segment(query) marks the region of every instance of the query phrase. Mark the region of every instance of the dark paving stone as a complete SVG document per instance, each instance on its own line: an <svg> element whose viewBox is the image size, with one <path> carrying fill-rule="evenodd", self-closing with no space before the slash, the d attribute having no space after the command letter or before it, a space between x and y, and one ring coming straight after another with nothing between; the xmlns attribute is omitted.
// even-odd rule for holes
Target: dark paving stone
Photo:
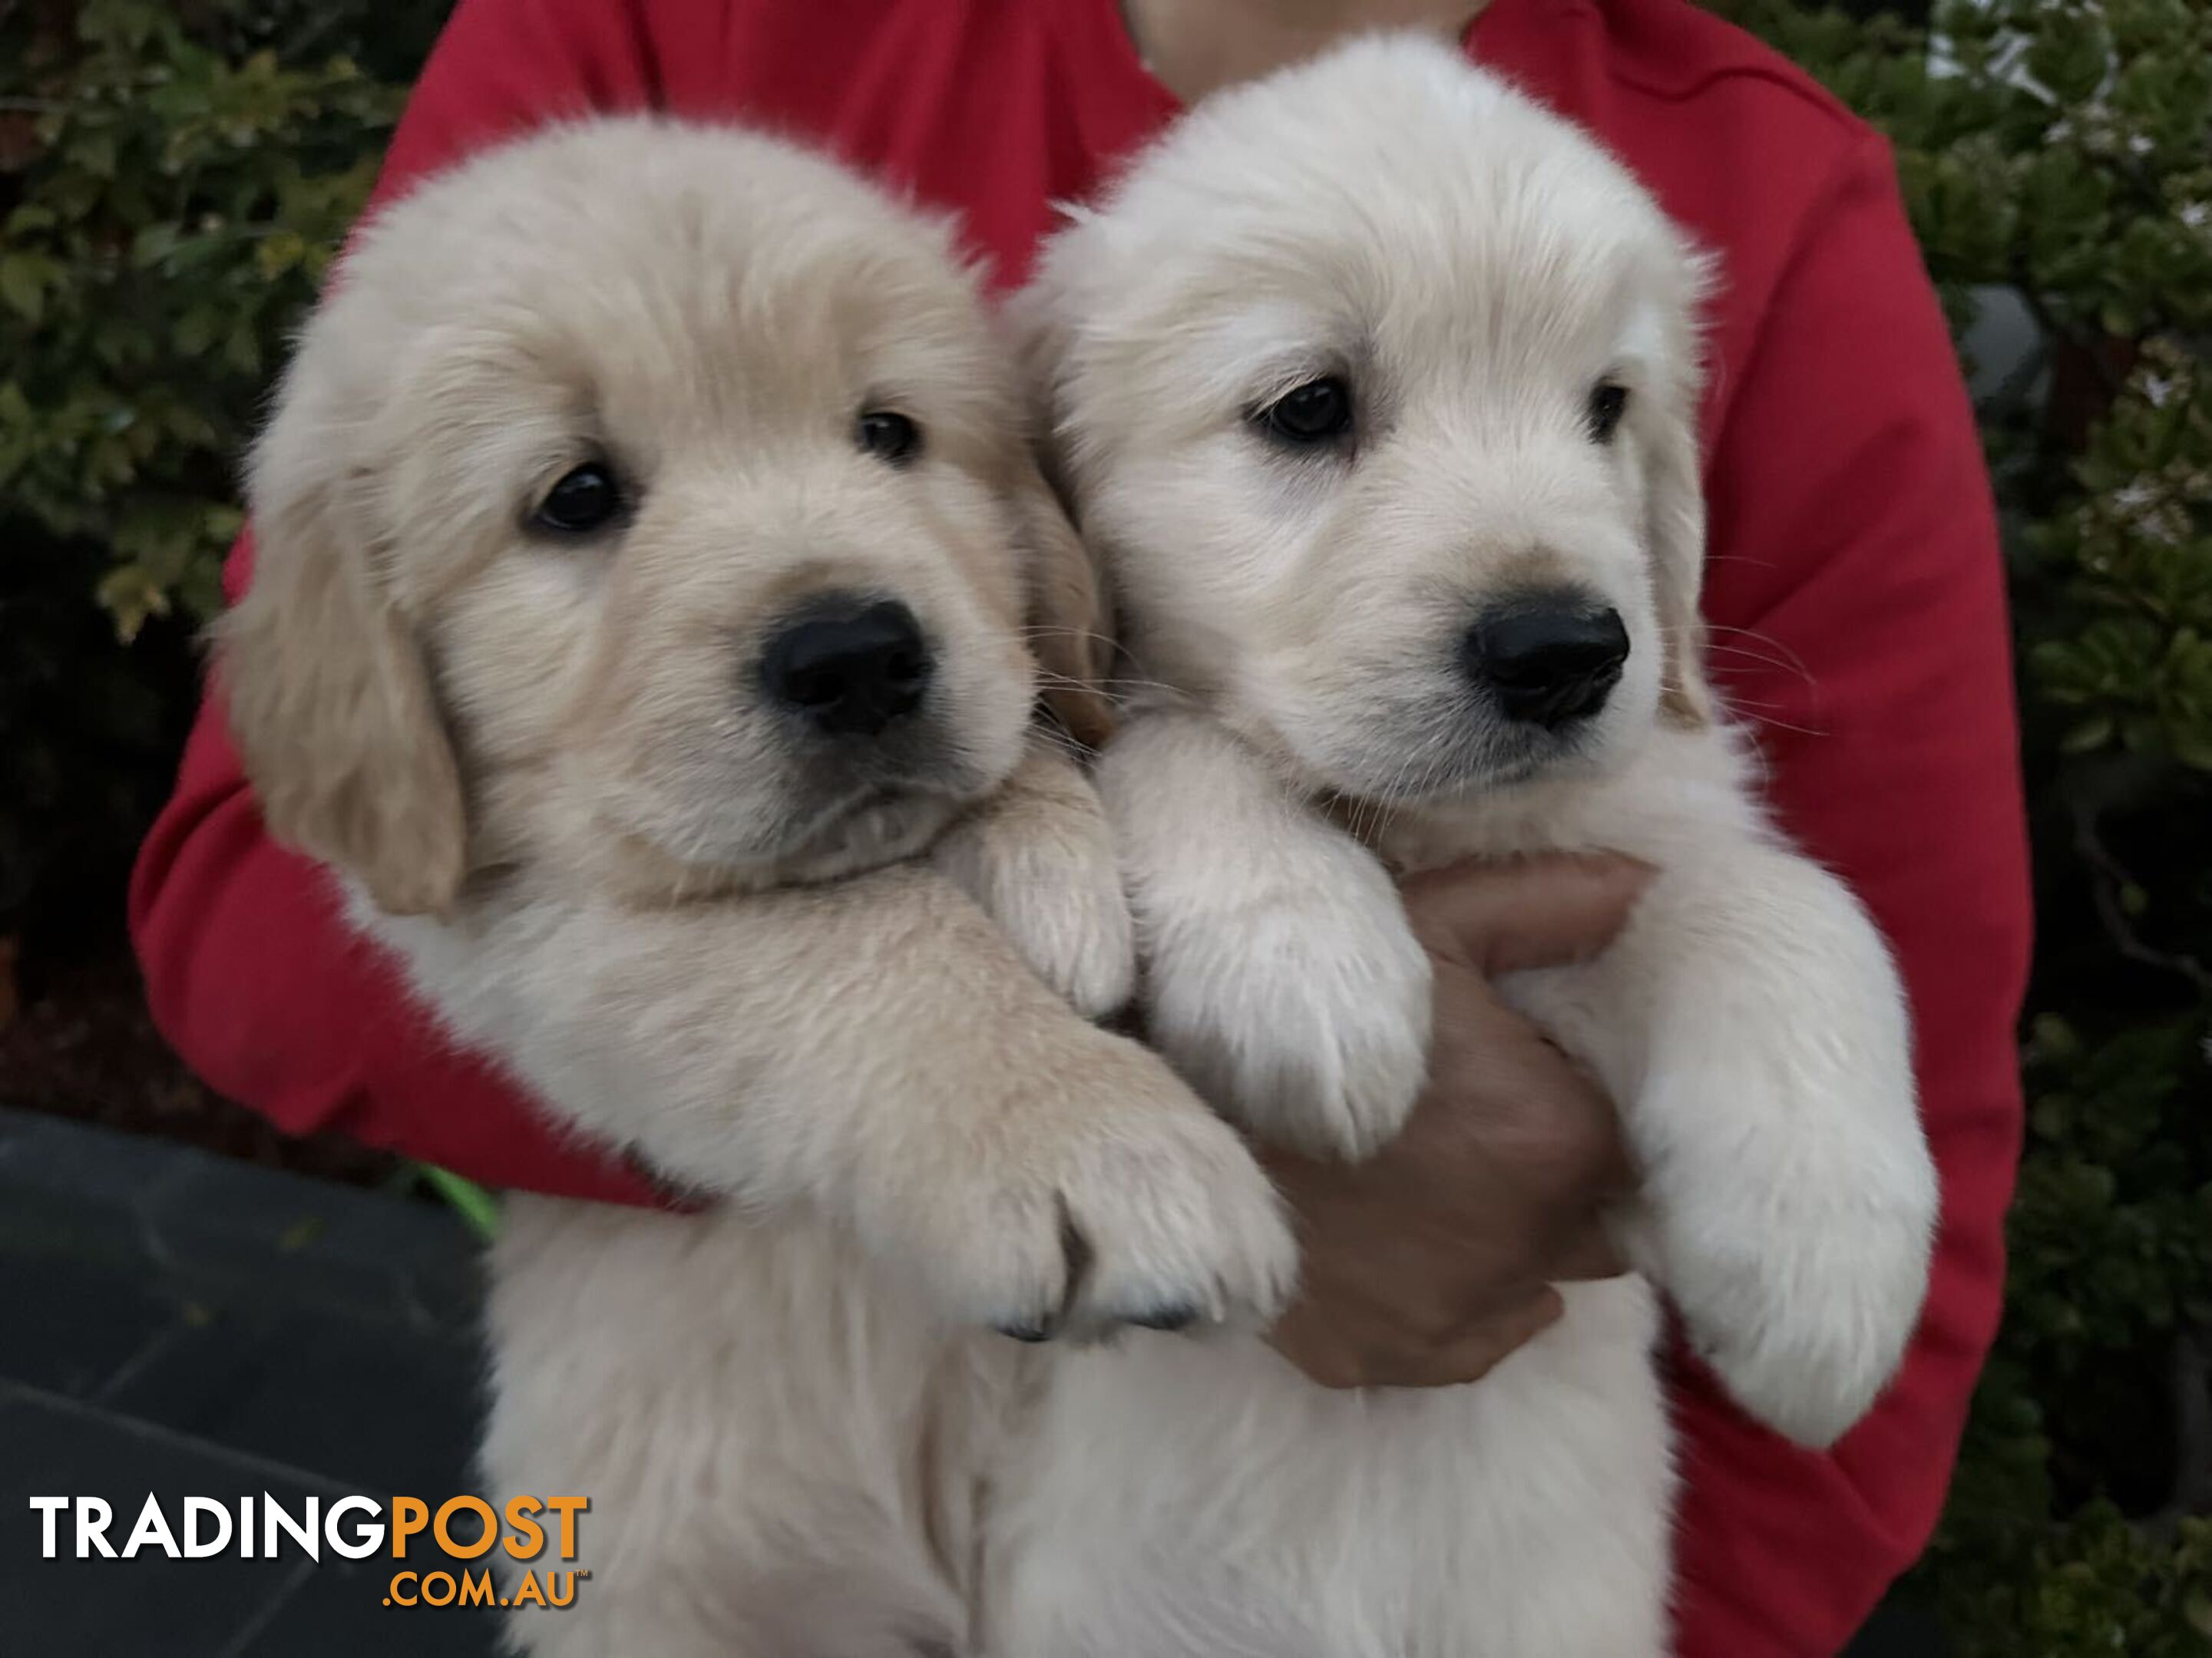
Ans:
<svg viewBox="0 0 2212 1658"><path fill-rule="evenodd" d="M479 1351L473 1340L423 1334L393 1323L372 1323L303 1307L261 1311L232 1307L150 1356L102 1401L112 1408L187 1434L305 1469L365 1491L392 1490L430 1497L471 1488L469 1468L479 1423Z"/></svg>
<svg viewBox="0 0 2212 1658"><path fill-rule="evenodd" d="M434 1206L209 1157L194 1157L182 1177L164 1185L143 1206L153 1245L173 1276L213 1292L250 1284L257 1302L285 1301L458 1330L474 1318L477 1245L456 1216Z"/></svg>
<svg viewBox="0 0 2212 1658"><path fill-rule="evenodd" d="M27 1505L30 1495L95 1496L107 1500L114 1513L106 1535L120 1553L149 1491L157 1494L172 1527L182 1525L182 1496L201 1495L234 1502L239 1495L272 1491L296 1514L313 1486L264 1466L251 1465L217 1448L177 1442L90 1407L8 1388L0 1393L0 1624L9 1650L44 1658L219 1658L250 1628L270 1614L294 1585L297 1560L243 1560L231 1553L204 1559L169 1559L155 1549L130 1560L75 1559L74 1520L64 1513L58 1524L56 1559L41 1558L41 1517Z"/></svg>
<svg viewBox="0 0 2212 1658"><path fill-rule="evenodd" d="M80 1399L88 1397L176 1326L183 1312L176 1297L157 1281L150 1260L131 1245L128 1224L83 1226L49 1220L50 1200L0 1188L0 1307L7 1308L6 1330L0 1337L0 1377Z"/></svg>
<svg viewBox="0 0 2212 1658"><path fill-rule="evenodd" d="M129 1208L156 1196L163 1187L185 1176L197 1155L165 1142L125 1134L40 1114L0 1108L0 1187L14 1185L50 1193L65 1193Z"/></svg>
<svg viewBox="0 0 2212 1658"><path fill-rule="evenodd" d="M216 1559L76 1562L66 1515L59 1560L42 1561L30 1494L98 1495L114 1506L109 1535L119 1550L150 1490L173 1525L181 1522L183 1497L274 1492L296 1514L307 1494L446 1497L475 1486L469 1467L480 1415L477 1243L455 1216L434 1206L296 1177L85 1126L0 1109L0 1653L64 1658L338 1658L351 1653L477 1658L492 1652L495 1614L479 1610L385 1608L389 1560L308 1562L289 1546L279 1561Z"/></svg>
<svg viewBox="0 0 2212 1658"><path fill-rule="evenodd" d="M440 1206L299 1176L80 1124L0 1108L0 1254L98 1255L129 1266L150 1259L152 1276L182 1297L219 1303L240 1297L258 1305L287 1302L413 1322L426 1330L458 1333L472 1328L482 1300L477 1242L457 1215Z"/></svg>

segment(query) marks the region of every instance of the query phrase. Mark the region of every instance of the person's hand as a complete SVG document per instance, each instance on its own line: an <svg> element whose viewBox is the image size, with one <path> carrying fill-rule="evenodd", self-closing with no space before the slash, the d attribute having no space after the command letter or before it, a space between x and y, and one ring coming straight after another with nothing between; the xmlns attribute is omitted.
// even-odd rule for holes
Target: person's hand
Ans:
<svg viewBox="0 0 2212 1658"><path fill-rule="evenodd" d="M1627 1189L1632 1178L1613 1108L1597 1086L1530 1023L1498 1000L1488 981L1498 974L1587 960L1617 934L1651 871L1626 858L1553 856L1455 867L1414 878L1403 890L1410 918L1435 963L1434 1024L1428 1084L1401 1136L1368 1161L1353 1166L1270 1153L1264 1158L1296 1215L1303 1247L1300 1291L1269 1338L1283 1354L1315 1381L1332 1388L1446 1385L1475 1380L1561 1315L1558 1282L1610 1277L1624 1270L1600 1226L1600 1211Z"/></svg>

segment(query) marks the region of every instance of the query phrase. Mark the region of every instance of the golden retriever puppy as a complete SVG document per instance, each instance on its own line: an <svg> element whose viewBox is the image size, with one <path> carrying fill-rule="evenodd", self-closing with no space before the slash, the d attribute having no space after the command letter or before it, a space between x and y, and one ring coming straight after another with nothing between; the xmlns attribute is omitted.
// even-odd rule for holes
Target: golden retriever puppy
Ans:
<svg viewBox="0 0 2212 1658"><path fill-rule="evenodd" d="M1747 1410L1807 1444L1828 1442L1865 1411L1893 1370L1921 1307L1936 1191L1916 1113L1904 999L1885 945L1849 891L1781 841L1758 803L1748 745L1715 707L1701 668L1698 603L1704 532L1695 431L1698 258L1636 181L1585 136L1436 43L1379 37L1203 105L1054 240L1026 301L1066 490L1117 598L1137 683L1155 684L1109 747L1099 774L1139 926L1151 1033L1223 1110L1261 1138L1355 1158L1397 1131L1421 1081L1430 983L1389 876L1476 854L1613 847L1659 871L1618 943L1590 964L1511 978L1504 990L1594 1069L1620 1106L1642 1191L1620 1228L1641 1276L1569 1289L1565 1321L1475 1387L1366 1397L1323 1392L1254 1340L1170 1341L1140 1333L1117 1350L1059 1355L1041 1429L1000 1487L1020 1549L1006 1556L1004 1650L1028 1658L1259 1655L1274 1658L1647 1658L1665 1649L1670 1476L1666 1415L1651 1360L1658 1288Z"/></svg>
<svg viewBox="0 0 2212 1658"><path fill-rule="evenodd" d="M1092 789L1031 716L1040 678L1073 725L1092 724L1091 586L1081 553L1029 459L1014 376L946 233L824 161L767 138L632 118L562 128L471 160L374 218L306 331L250 471L258 576L217 636L232 724L273 832L331 866L363 931L391 947L456 1037L501 1057L562 1120L723 1203L692 1219L518 1198L494 1257L491 1485L591 1498L575 1606L518 1614L514 1638L536 1654L867 1658L965 1646L980 1441L1018 1348L980 1326L1032 1338L1268 1313L1292 1274L1295 1252L1270 1187L1237 1136L1146 1050L1085 1022L1128 994L1130 926Z"/></svg>

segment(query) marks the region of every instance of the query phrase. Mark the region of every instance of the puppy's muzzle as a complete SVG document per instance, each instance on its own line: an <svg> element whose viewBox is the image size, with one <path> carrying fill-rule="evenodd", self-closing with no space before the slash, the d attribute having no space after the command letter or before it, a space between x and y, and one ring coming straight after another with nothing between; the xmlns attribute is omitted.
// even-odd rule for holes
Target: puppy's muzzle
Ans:
<svg viewBox="0 0 2212 1658"><path fill-rule="evenodd" d="M841 596L818 601L769 637L762 659L762 678L770 698L826 734L874 737L922 708L934 669L933 654L918 622L906 604L892 600Z"/></svg>
<svg viewBox="0 0 2212 1658"><path fill-rule="evenodd" d="M1494 606L1480 616L1461 641L1461 660L1464 671L1509 720L1554 732L1598 713L1619 681L1630 650L1630 639L1619 612L1586 594L1565 590L1522 595Z"/></svg>

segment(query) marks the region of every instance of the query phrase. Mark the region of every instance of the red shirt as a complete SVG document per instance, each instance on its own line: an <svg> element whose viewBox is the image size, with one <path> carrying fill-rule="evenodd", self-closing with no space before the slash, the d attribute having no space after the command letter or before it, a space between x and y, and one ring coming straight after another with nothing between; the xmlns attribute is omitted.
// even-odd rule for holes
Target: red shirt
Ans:
<svg viewBox="0 0 2212 1658"><path fill-rule="evenodd" d="M1944 1218L1927 1316L1900 1378L1872 1416L1827 1455L1795 1449L1747 1422L1686 1358L1677 1369L1687 1488L1681 1520L1680 1650L1697 1658L1832 1654L1923 1544L1940 1507L1967 1398L2000 1309L2002 1231L2020 1130L2013 1034L2029 937L2025 851L2000 560L1978 441L1944 326L1906 225L1884 143L1784 60L1680 0L1494 0L1468 36L1471 53L1602 137L1723 263L1724 285L1712 309L1707 438L1713 668L1733 707L1759 728L1776 806L1790 829L1870 904L1901 958L1917 1017L1923 1114L1944 1182ZM1111 0L461 0L400 125L379 190L387 196L477 145L562 116L635 106L765 125L821 144L958 214L1004 285L1018 282L1058 199L1079 197L1178 109L1135 57ZM342 926L325 881L269 840L211 701L137 870L131 914L155 1015L209 1082L294 1131L332 1130L500 1185L617 1200L651 1201L644 1183L613 1160L558 1138L510 1082L441 1041L383 958Z"/></svg>

